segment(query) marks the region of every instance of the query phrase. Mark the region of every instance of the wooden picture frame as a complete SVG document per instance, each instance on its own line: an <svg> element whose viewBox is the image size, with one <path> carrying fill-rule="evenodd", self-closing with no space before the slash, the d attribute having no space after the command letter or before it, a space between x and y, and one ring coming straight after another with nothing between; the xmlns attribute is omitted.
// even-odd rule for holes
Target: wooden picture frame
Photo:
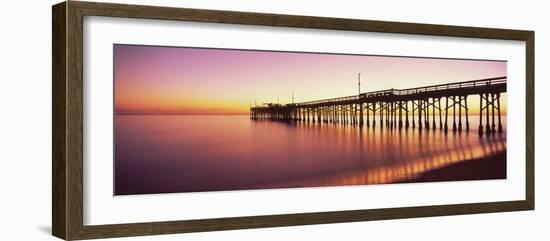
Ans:
<svg viewBox="0 0 550 241"><path fill-rule="evenodd" d="M530 31L409 23L268 14L129 5L87 2L68 1L53 6L52 23L53 27L52 56L53 128L52 151L52 232L54 236L68 240L179 233L316 224L437 216L528 210L534 210L534 32ZM275 215L143 223L102 225L88 226L83 224L83 68L83 16L103 16L123 18L134 18L271 26L391 33L524 41L526 45L525 53L526 67L526 131L526 150L525 163L526 167L525 200L482 203L408 207Z"/></svg>

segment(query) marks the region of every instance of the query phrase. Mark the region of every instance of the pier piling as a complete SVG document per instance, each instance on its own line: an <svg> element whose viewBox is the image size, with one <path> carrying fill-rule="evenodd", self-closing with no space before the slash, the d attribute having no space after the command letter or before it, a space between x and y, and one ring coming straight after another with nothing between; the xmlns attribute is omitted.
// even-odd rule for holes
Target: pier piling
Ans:
<svg viewBox="0 0 550 241"><path fill-rule="evenodd" d="M362 93L351 96L287 104L269 103L259 106L255 103L250 109L250 120L275 120L293 122L348 124L371 127L376 127L377 119L380 124L380 128L397 129L418 127L418 131L437 129L437 114L439 117L439 129L447 133L449 125L448 121L451 107L453 121L452 128L453 132L469 131L470 127L469 117L468 96L473 95L479 96L479 121L478 134L503 133L501 105L501 94L506 92L506 77L493 78L406 89L392 89ZM441 103L444 97L446 103Z"/></svg>

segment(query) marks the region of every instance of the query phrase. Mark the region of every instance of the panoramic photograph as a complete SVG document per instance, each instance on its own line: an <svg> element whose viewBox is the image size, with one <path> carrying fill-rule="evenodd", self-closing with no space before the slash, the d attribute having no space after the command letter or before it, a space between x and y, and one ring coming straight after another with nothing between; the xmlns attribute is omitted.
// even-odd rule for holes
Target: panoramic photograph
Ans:
<svg viewBox="0 0 550 241"><path fill-rule="evenodd" d="M309 188L380 184L399 185L406 183L449 182L506 179L506 98L507 62L500 60L434 58L411 56L395 56L324 53L114 44L114 195L175 193L250 190L281 188Z"/></svg>

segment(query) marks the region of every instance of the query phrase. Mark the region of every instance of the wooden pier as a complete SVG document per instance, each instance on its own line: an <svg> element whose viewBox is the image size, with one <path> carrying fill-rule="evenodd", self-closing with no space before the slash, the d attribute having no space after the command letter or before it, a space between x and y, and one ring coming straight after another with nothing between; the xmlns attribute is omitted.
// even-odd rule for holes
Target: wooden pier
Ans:
<svg viewBox="0 0 550 241"><path fill-rule="evenodd" d="M285 121L299 121L317 123L337 123L371 127L376 127L378 125L382 128L416 128L422 130L439 129L446 132L450 130L454 132L470 129L468 100L469 96L478 95L480 100L479 107L480 111L478 130L479 134L502 132L501 109L500 96L506 92L506 77L491 78L404 89L391 89L362 93L357 95L289 104L278 104L270 103L250 108L250 119L265 119Z"/></svg>

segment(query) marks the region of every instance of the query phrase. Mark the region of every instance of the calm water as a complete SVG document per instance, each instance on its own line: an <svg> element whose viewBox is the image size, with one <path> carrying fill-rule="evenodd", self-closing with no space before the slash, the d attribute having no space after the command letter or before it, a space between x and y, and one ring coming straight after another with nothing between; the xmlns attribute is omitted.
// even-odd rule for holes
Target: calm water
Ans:
<svg viewBox="0 0 550 241"><path fill-rule="evenodd" d="M506 133L480 137L477 134L477 116L470 116L470 132L443 134L440 130L419 132L415 129L404 130L372 128L360 128L348 125L330 124L285 123L270 121L254 121L245 116L115 116L115 194L131 194L208 191L321 186L387 183L413 180L424 173L468 160L494 156L506 150Z"/></svg>

